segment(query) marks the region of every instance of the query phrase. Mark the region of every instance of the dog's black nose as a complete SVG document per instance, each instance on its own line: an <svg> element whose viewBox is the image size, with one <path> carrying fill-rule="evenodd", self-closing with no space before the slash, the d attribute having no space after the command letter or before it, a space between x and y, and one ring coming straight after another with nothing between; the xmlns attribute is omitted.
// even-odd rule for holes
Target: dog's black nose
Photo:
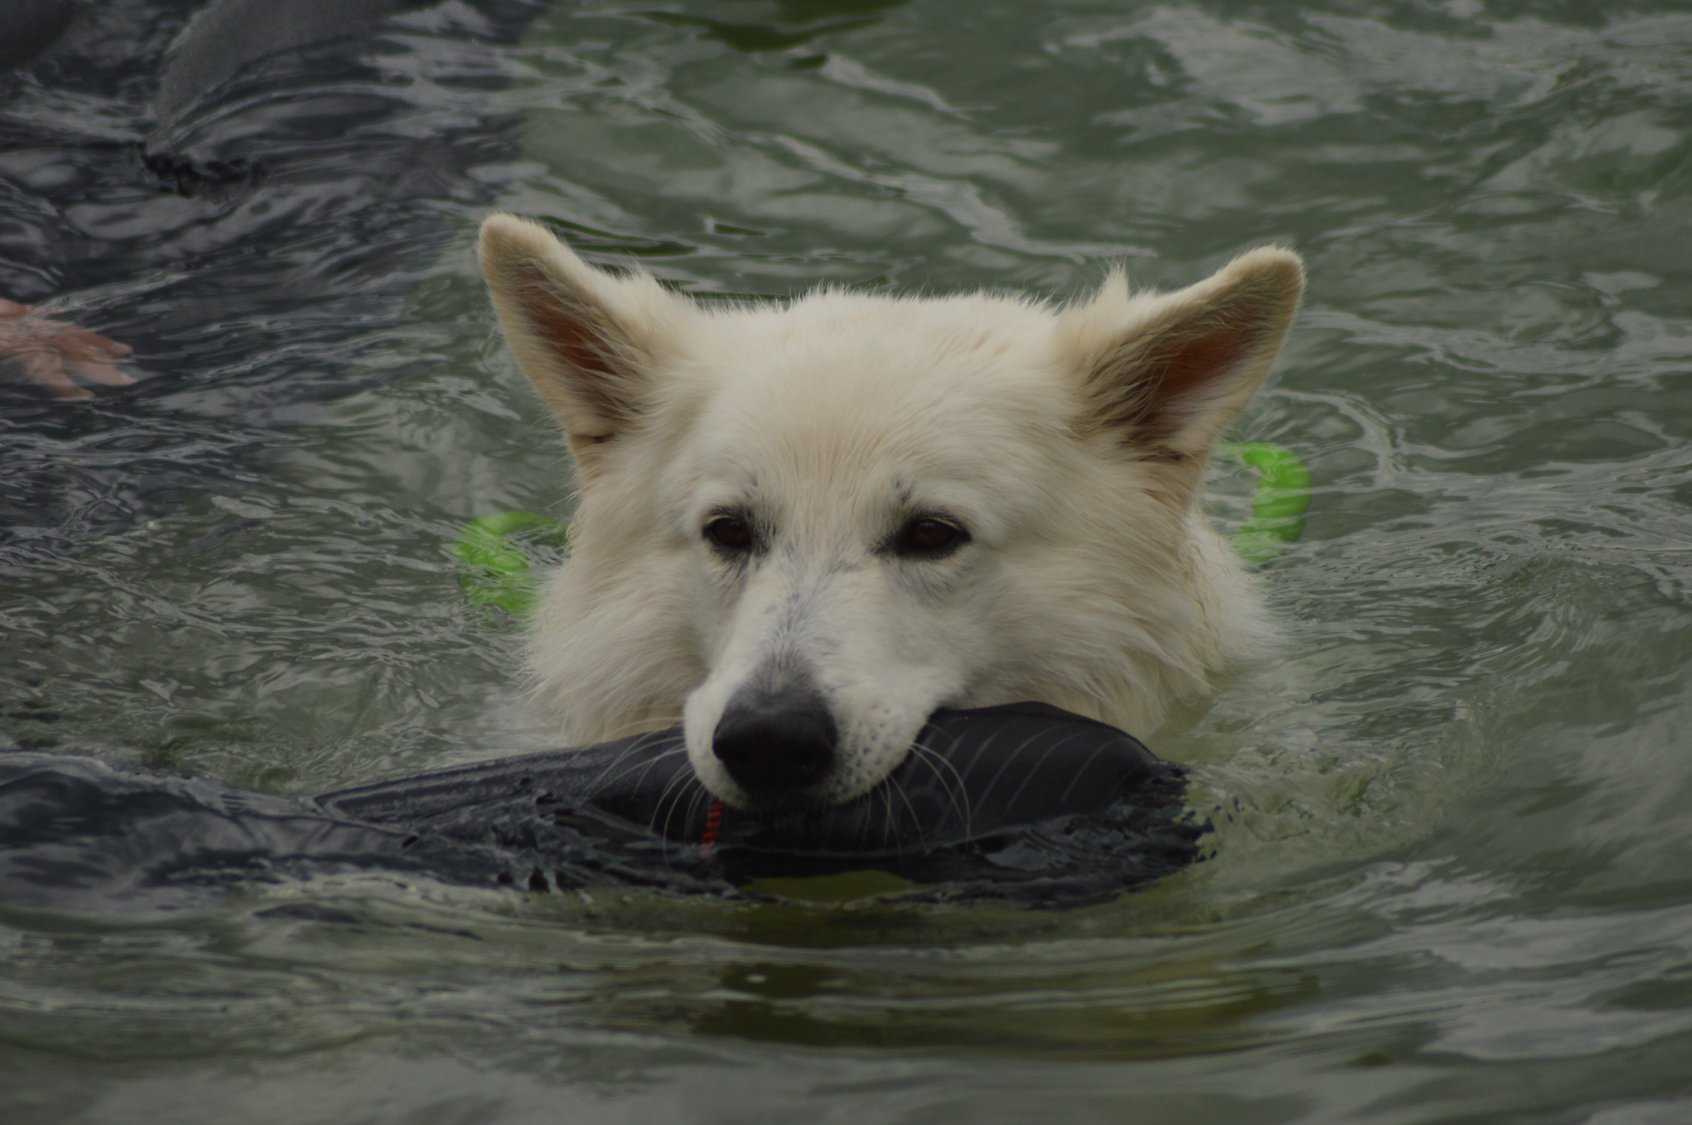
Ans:
<svg viewBox="0 0 1692 1125"><path fill-rule="evenodd" d="M713 734L713 751L733 779L748 791L765 794L802 789L819 781L833 765L838 735L836 725L825 699L815 690L737 696L730 699Z"/></svg>

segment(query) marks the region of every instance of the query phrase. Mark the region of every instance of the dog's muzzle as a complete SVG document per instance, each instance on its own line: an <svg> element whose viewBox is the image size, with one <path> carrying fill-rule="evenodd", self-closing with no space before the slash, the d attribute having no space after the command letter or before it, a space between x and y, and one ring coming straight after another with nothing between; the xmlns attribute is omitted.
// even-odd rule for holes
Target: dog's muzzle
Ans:
<svg viewBox="0 0 1692 1125"><path fill-rule="evenodd" d="M749 793L767 798L806 789L823 780L835 765L838 730L826 700L814 688L777 692L740 693L729 700L713 733L713 752L733 780Z"/></svg>

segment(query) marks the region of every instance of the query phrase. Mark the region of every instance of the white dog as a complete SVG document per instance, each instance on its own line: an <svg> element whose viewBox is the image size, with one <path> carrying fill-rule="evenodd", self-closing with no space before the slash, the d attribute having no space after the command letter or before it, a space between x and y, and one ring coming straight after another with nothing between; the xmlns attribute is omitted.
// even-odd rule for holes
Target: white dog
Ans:
<svg viewBox="0 0 1692 1125"><path fill-rule="evenodd" d="M1262 646L1269 624L1238 561L1200 515L1199 483L1214 440L1262 383L1294 315L1304 285L1300 258L1284 249L1255 249L1201 283L1168 295L1132 294L1119 271L1088 301L1057 310L1023 299L980 294L914 299L823 290L782 305L700 304L667 291L644 272L618 276L589 267L541 225L497 215L481 229L480 258L510 348L562 425L578 471L570 555L544 595L528 664L540 698L571 742L584 745L683 720L690 763L710 791L732 805L828 805L866 793L903 759L933 709L1041 700L1145 735L1173 701Z"/></svg>

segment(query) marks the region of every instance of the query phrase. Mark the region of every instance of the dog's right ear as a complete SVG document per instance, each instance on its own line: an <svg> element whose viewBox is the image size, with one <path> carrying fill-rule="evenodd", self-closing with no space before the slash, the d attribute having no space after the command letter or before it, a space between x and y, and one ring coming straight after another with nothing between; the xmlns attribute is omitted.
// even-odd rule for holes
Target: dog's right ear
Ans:
<svg viewBox="0 0 1692 1125"><path fill-rule="evenodd" d="M652 400L652 370L680 334L679 320L691 310L686 301L668 294L648 273L615 276L587 265L550 231L538 223L503 214L490 217L481 227L478 256L505 338L519 364L559 420L579 467L591 477L598 449L635 425Z"/></svg>

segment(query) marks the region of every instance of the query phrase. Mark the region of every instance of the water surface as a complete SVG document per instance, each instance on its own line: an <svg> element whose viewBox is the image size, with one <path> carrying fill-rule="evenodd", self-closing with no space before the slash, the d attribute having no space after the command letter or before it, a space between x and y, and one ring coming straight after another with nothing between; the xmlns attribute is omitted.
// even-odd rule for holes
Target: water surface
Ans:
<svg viewBox="0 0 1692 1125"><path fill-rule="evenodd" d="M1278 240L1306 255L1312 290L1274 382L1239 429L1306 455L1319 485L1305 541L1264 574L1289 636L1282 655L1191 707L1150 741L1196 767L1198 801L1217 812L1213 861L1120 903L1049 913L802 900L783 905L479 892L367 875L265 883L207 909L87 917L0 910L0 1059L8 1121L256 1120L1433 1121L1669 1122L1692 1118L1692 775L1685 748L1692 646L1692 17L1678 3L1029 3L694 2L527 5L497 26L470 4L425 7L269 75L302 83L334 62L330 123L362 107L351 137L415 176L329 174L311 115L260 85L207 103L187 135L160 136L145 75L83 86L49 67L11 78L8 114L32 122L35 155L0 154L8 220L54 252L6 276L138 345L146 381L85 406L42 404L4 387L0 484L12 520L0 547L0 741L167 767L302 794L524 743L506 717L515 628L464 603L448 546L463 519L516 506L564 512L569 473L546 420L499 346L467 254L475 222L492 205L554 219L598 262L632 258L698 296L788 294L811 283L1080 293L1117 257L1146 285L1191 282L1247 246ZM148 144L200 161L269 160L265 174L184 193L111 154ZM112 8L165 43L181 13L127 3ZM1250 482L1223 474L1215 511L1235 521ZM46 168L90 185L67 201Z"/></svg>

